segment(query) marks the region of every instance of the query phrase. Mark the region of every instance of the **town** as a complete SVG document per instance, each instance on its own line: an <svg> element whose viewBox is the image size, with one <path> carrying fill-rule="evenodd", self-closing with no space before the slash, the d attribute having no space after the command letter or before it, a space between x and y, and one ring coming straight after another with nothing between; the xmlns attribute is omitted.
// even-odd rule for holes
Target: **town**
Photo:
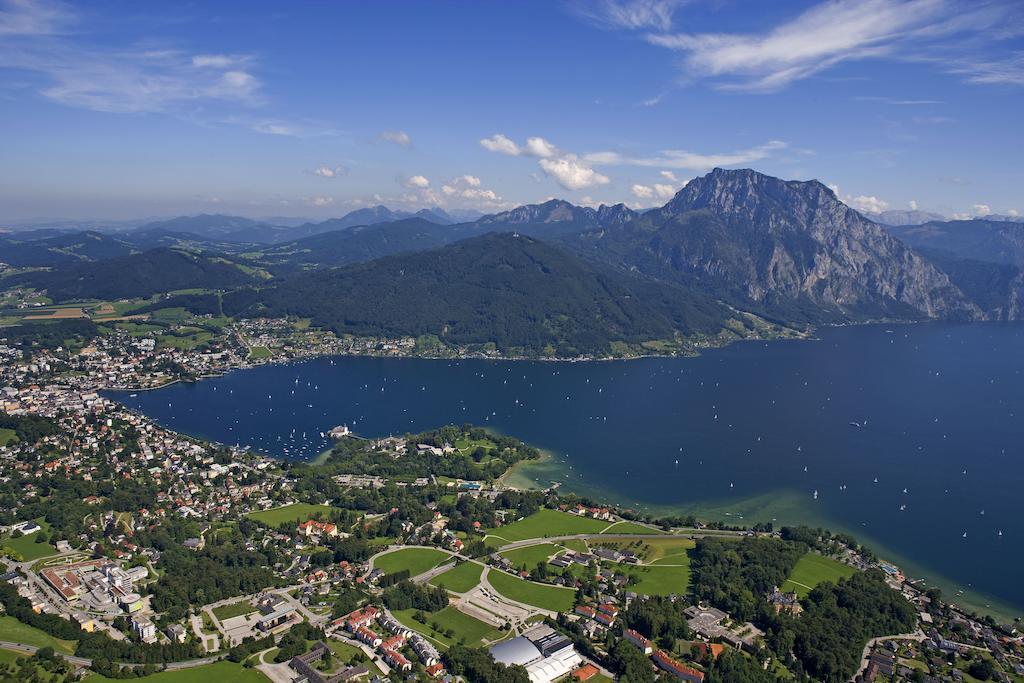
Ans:
<svg viewBox="0 0 1024 683"><path fill-rule="evenodd" d="M4 565L0 639L34 667L113 676L182 672L258 677L274 681L439 680L550 682L564 680L701 681L838 680L1024 680L1023 646L1016 627L962 611L845 536L802 528L732 527L686 518L659 519L549 490L519 490L503 485L501 474L538 453L524 443L467 425L377 439L356 439L344 424L331 431L335 448L321 464L290 462L172 432L120 404L104 390L138 391L269 362L340 352L335 340L303 347L292 335L307 334L285 320L257 320L226 327L223 334L193 349L164 343L155 331L136 335L123 330L50 345L0 343L0 491ZM377 351L396 354L415 340L394 346L377 340Z"/></svg>

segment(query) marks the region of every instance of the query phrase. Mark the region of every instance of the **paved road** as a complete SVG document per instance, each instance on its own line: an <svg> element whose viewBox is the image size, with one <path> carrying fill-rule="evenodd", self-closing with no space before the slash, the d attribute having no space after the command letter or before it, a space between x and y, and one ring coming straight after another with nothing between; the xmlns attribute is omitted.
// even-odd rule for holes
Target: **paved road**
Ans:
<svg viewBox="0 0 1024 683"><path fill-rule="evenodd" d="M170 670L192 668L209 664L218 661L220 656L170 663L165 667ZM21 652L28 654L33 654L41 648L25 644L6 641L0 641L0 648ZM56 652L54 653L70 663L80 667L91 667L92 663L91 659ZM143 664L129 663L120 663L121 668L131 668L144 666Z"/></svg>

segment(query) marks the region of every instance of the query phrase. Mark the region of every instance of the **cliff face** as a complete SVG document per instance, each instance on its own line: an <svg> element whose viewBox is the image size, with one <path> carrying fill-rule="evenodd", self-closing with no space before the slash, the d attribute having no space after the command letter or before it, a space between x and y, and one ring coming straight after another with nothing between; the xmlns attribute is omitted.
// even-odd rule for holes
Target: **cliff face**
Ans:
<svg viewBox="0 0 1024 683"><path fill-rule="evenodd" d="M618 228L612 227L582 235L577 243L587 252L662 279L701 284L719 295L742 305L743 300L777 311L798 310L809 319L851 320L880 317L973 319L982 317L982 311L935 265L838 200L833 192L819 182L785 181L748 170L718 170L690 182L668 204Z"/></svg>

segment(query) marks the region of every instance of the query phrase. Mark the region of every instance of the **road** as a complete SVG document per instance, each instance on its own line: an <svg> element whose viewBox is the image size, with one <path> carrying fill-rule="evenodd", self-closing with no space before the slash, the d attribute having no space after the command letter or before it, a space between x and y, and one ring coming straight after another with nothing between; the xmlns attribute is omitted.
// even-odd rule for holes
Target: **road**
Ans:
<svg viewBox="0 0 1024 683"><path fill-rule="evenodd" d="M213 663L219 660L220 656L176 662L166 664L166 668L170 670L193 668ZM41 649L35 646L7 641L0 641L0 648L25 653L30 655ZM75 666L88 668L93 664L91 659L55 652L56 655ZM131 668L144 666L144 664L136 663L119 663L120 668Z"/></svg>

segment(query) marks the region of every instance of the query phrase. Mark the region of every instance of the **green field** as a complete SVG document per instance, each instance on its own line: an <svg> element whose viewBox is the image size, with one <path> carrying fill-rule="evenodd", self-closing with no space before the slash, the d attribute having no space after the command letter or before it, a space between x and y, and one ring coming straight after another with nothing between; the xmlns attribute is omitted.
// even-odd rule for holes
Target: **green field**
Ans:
<svg viewBox="0 0 1024 683"><path fill-rule="evenodd" d="M269 358L274 354L265 346L256 346L250 348L249 357L257 360Z"/></svg>
<svg viewBox="0 0 1024 683"><path fill-rule="evenodd" d="M223 605L212 610L214 615L222 622L233 617L249 614L258 610L247 600L242 600L231 604Z"/></svg>
<svg viewBox="0 0 1024 683"><path fill-rule="evenodd" d="M440 550L429 548L406 548L386 553L373 559L373 567L381 569L386 574L394 573L405 569L409 570L410 576L414 577L427 571L442 563L450 557L449 553Z"/></svg>
<svg viewBox="0 0 1024 683"><path fill-rule="evenodd" d="M532 570L539 562L545 562L552 556L557 554L562 551L561 547L551 543L541 543L539 544L525 547L499 553L504 557L508 559L515 567L520 568L524 567L528 571Z"/></svg>
<svg viewBox="0 0 1024 683"><path fill-rule="evenodd" d="M608 522L579 516L546 508L544 508L523 519L495 529L488 530L488 534L495 536L510 542L537 538L581 534L597 534L609 526Z"/></svg>
<svg viewBox="0 0 1024 683"><path fill-rule="evenodd" d="M248 513L249 518L275 528L285 522L292 522L297 523L313 518L316 513L320 513L325 520L329 513L337 508L325 505L301 503L295 503L289 505Z"/></svg>
<svg viewBox="0 0 1024 683"><path fill-rule="evenodd" d="M781 590L795 592L800 597L804 597L815 587L820 583L825 581L836 582L841 578L852 576L858 570L832 559L813 553L808 552L798 561L786 582L782 585Z"/></svg>
<svg viewBox="0 0 1024 683"><path fill-rule="evenodd" d="M612 534L648 534L653 535L664 534L661 530L629 521L622 521L613 524L601 533Z"/></svg>
<svg viewBox="0 0 1024 683"><path fill-rule="evenodd" d="M10 664L27 655L23 653L4 649L0 649L0 664Z"/></svg>
<svg viewBox="0 0 1024 683"><path fill-rule="evenodd" d="M247 669L238 664L227 661L219 661L214 663L191 668L160 672L152 675L133 679L155 683L205 683L214 679L219 683L268 683L269 679L256 669ZM123 679L110 679L95 673L88 675L84 680L90 683L99 683L109 681L125 680Z"/></svg>
<svg viewBox="0 0 1024 683"><path fill-rule="evenodd" d="M661 566L615 565L613 569L636 579L636 583L631 583L625 590L635 592L641 595L654 595L685 594L689 591L690 574L688 557L686 563L679 566Z"/></svg>
<svg viewBox="0 0 1024 683"><path fill-rule="evenodd" d="M57 554L54 546L48 542L36 543L37 536L39 532L15 538L6 537L2 542L2 547L11 549L19 554L23 561L33 561L46 556ZM43 532L48 538L51 530L50 526L41 518L34 521L40 524Z"/></svg>
<svg viewBox="0 0 1024 683"><path fill-rule="evenodd" d="M500 639L504 633L490 625L463 613L454 607L450 606L437 612L426 614L427 624L422 624L413 619L416 610L403 610L394 612L395 617L406 626L423 634L442 646L447 647L455 643L464 643L470 646L481 646L484 640L489 641ZM450 628L452 635L446 635ZM439 628L435 629L435 623Z"/></svg>
<svg viewBox="0 0 1024 683"><path fill-rule="evenodd" d="M574 590L522 580L499 570L492 569L488 574L488 581L498 593L512 600L537 607L557 612L566 612L572 610L575 603L575 594Z"/></svg>
<svg viewBox="0 0 1024 683"><path fill-rule="evenodd" d="M0 616L0 640L39 647L53 647L55 651L69 654L73 652L73 641L65 641L57 639L43 631L23 623L12 616Z"/></svg>
<svg viewBox="0 0 1024 683"><path fill-rule="evenodd" d="M479 584L480 577L483 569L482 565L472 562L464 562L434 578L429 582L436 586L443 586L448 590L460 593L468 591Z"/></svg>
<svg viewBox="0 0 1024 683"><path fill-rule="evenodd" d="M641 539L623 539L619 538L597 539L592 542L592 547L607 547L622 551L629 551L635 554L645 564L689 564L688 551L695 547L695 542L691 539L673 536L664 535Z"/></svg>
<svg viewBox="0 0 1024 683"><path fill-rule="evenodd" d="M0 446L5 446L13 442L17 437L15 430L3 428L4 429L0 429Z"/></svg>

